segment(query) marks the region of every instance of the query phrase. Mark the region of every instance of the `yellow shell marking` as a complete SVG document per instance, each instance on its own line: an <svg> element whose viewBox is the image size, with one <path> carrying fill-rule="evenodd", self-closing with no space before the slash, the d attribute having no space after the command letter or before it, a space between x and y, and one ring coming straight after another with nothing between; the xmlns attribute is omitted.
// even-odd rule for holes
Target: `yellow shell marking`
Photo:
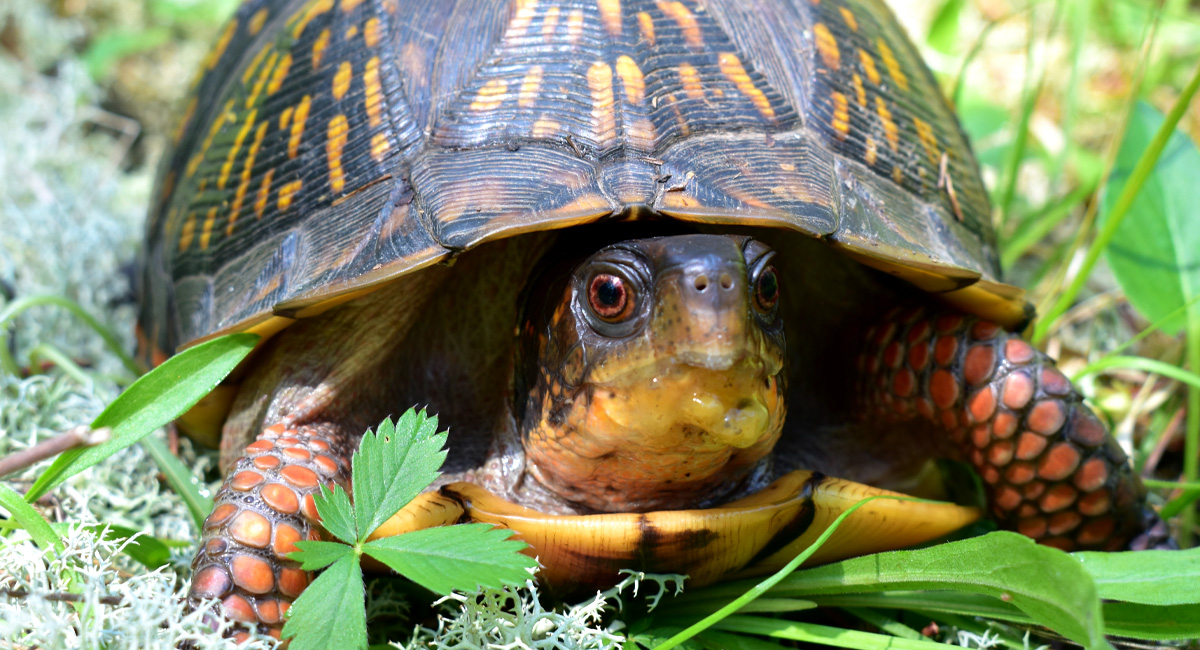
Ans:
<svg viewBox="0 0 1200 650"><path fill-rule="evenodd" d="M640 32L643 39L652 47L655 45L656 39L653 20L649 13L644 12L638 12L637 17Z"/></svg>
<svg viewBox="0 0 1200 650"><path fill-rule="evenodd" d="M260 148L269 125L269 121L260 122L253 142L247 151L239 185L236 192L234 200L230 209L229 220L225 231L227 236L231 236L240 213L247 192L249 188L255 158Z"/></svg>
<svg viewBox="0 0 1200 650"><path fill-rule="evenodd" d="M898 150L899 140L898 129L886 104L882 97L876 95L876 110L884 130L884 133L890 148L894 153Z"/></svg>
<svg viewBox="0 0 1200 650"><path fill-rule="evenodd" d="M257 35L261 30L265 23L265 22L269 15L267 9L263 8L258 10L251 18L248 24L248 31L250 35Z"/></svg>
<svg viewBox="0 0 1200 650"><path fill-rule="evenodd" d="M703 99L704 93L703 86L699 77L698 71L690 64L683 62L679 66L680 83L689 98L697 100Z"/></svg>
<svg viewBox="0 0 1200 650"><path fill-rule="evenodd" d="M330 186L334 193L340 193L344 189L345 181L345 175L342 163L342 154L348 139L348 120L344 114L338 114L331 119L328 125L326 144Z"/></svg>
<svg viewBox="0 0 1200 650"><path fill-rule="evenodd" d="M371 48L377 47L380 39L380 21L378 17L372 17L365 22L363 29L363 35L365 44Z"/></svg>
<svg viewBox="0 0 1200 650"><path fill-rule="evenodd" d="M341 0L341 7L342 11L348 13L354 10L361 4L363 0Z"/></svg>
<svg viewBox="0 0 1200 650"><path fill-rule="evenodd" d="M339 65L332 82L332 92L335 99L340 100L345 96L349 89L351 81L353 76L351 63L347 61L343 61Z"/></svg>
<svg viewBox="0 0 1200 650"><path fill-rule="evenodd" d="M256 72L260 64L267 54L275 50L270 42L259 49L257 53L253 58L243 73L241 79L242 85L248 85L251 79Z"/></svg>
<svg viewBox="0 0 1200 650"><path fill-rule="evenodd" d="M854 88L857 102L860 107L866 107L866 92L861 78L859 74L855 73L852 76L852 81Z"/></svg>
<svg viewBox="0 0 1200 650"><path fill-rule="evenodd" d="M176 127L172 134L172 140L174 144L178 144L181 139L183 134L194 115L198 101L198 96L193 96L190 100L185 110L182 118Z"/></svg>
<svg viewBox="0 0 1200 650"><path fill-rule="evenodd" d="M890 75L898 86L903 90L909 90L909 86L907 78L900 66L891 49L885 40L878 38L877 43L879 52Z"/></svg>
<svg viewBox="0 0 1200 650"><path fill-rule="evenodd" d="M268 95L274 94L280 90L287 76L292 60L291 53L286 53L279 61L272 74L271 79L267 86Z"/></svg>
<svg viewBox="0 0 1200 650"><path fill-rule="evenodd" d="M505 32L505 39L519 39L525 36L528 28L531 23L536 11L537 0L518 0L514 14Z"/></svg>
<svg viewBox="0 0 1200 650"><path fill-rule="evenodd" d="M568 15L567 28L568 40L572 45L577 44L582 36L584 21L583 11L580 9L575 9Z"/></svg>
<svg viewBox="0 0 1200 650"><path fill-rule="evenodd" d="M838 92L833 92L831 96L833 103L833 108L831 120L831 125L837 134L838 139L842 141L849 132L849 126L848 100L844 93Z"/></svg>
<svg viewBox="0 0 1200 650"><path fill-rule="evenodd" d="M294 159L298 154L298 150L302 137L311 104L311 96L305 95L297 106L293 114L293 118L288 146L288 151L289 159Z"/></svg>
<svg viewBox="0 0 1200 650"><path fill-rule="evenodd" d="M553 6L548 8L544 17L541 32L544 40L548 42L552 40L553 35L556 31L561 11L558 6Z"/></svg>
<svg viewBox="0 0 1200 650"><path fill-rule="evenodd" d="M938 141L931 126L920 118L914 117L913 122L926 153L931 163L937 165L941 155Z"/></svg>
<svg viewBox="0 0 1200 650"><path fill-rule="evenodd" d="M286 211L290 206L294 196L302 188L302 181L298 179L280 187L279 194L277 202L277 206L280 211Z"/></svg>
<svg viewBox="0 0 1200 650"><path fill-rule="evenodd" d="M676 22L683 34L686 43L693 49L699 50L703 48L703 38L699 25L691 11L680 1L667 1L659 0L655 3L661 11Z"/></svg>
<svg viewBox="0 0 1200 650"><path fill-rule="evenodd" d="M330 33L329 29L323 29L313 43L311 57L312 67L314 70L319 68L330 40Z"/></svg>
<svg viewBox="0 0 1200 650"><path fill-rule="evenodd" d="M310 0L309 4L299 15L298 19L294 18L294 21L292 33L293 39L298 39L309 23L320 14L327 12L333 7L333 0Z"/></svg>
<svg viewBox="0 0 1200 650"><path fill-rule="evenodd" d="M839 9L843 19L847 26L853 31L858 31L858 24L854 15L851 10L845 7L840 7Z"/></svg>
<svg viewBox="0 0 1200 650"><path fill-rule="evenodd" d="M349 41L353 39L358 33L359 29L357 25L351 25L344 34L344 40Z"/></svg>
<svg viewBox="0 0 1200 650"><path fill-rule="evenodd" d="M217 213L217 207L211 207L206 214L200 237L200 246L201 250L207 250L209 245Z"/></svg>
<svg viewBox="0 0 1200 650"><path fill-rule="evenodd" d="M186 220L182 228L179 243L179 251L182 252L187 250L194 238L196 217L194 212L189 212Z"/></svg>
<svg viewBox="0 0 1200 650"><path fill-rule="evenodd" d="M273 51L267 63L263 68L258 77L246 100L245 107L250 108L256 104L263 88L271 74L278 60L279 56L277 52Z"/></svg>
<svg viewBox="0 0 1200 650"><path fill-rule="evenodd" d="M261 220L268 202L273 176L276 170L271 167L264 176L257 193L254 206L256 218Z"/></svg>
<svg viewBox="0 0 1200 650"><path fill-rule="evenodd" d="M840 63L840 53L836 39L825 24L821 23L816 23L813 28L816 46L826 67L830 70L838 70Z"/></svg>
<svg viewBox="0 0 1200 650"><path fill-rule="evenodd" d="M190 159L186 171L188 177L192 177L205 156L215 137L227 120L233 120L237 117L232 111L235 100L230 98L226 103L221 112L214 121L207 136L198 153Z"/></svg>
<svg viewBox="0 0 1200 650"><path fill-rule="evenodd" d="M379 74L380 58L376 56L368 60L364 69L363 78L365 90L364 104L368 117L370 127L377 127L383 122L381 118L383 99Z"/></svg>
<svg viewBox="0 0 1200 650"><path fill-rule="evenodd" d="M873 165L876 163L878 154L877 149L877 141L872 137L868 136L866 139L865 148L865 160L868 165Z"/></svg>
<svg viewBox="0 0 1200 650"><path fill-rule="evenodd" d="M632 58L627 55L623 55L618 58L616 65L616 70L622 81L625 96L628 102L633 105L640 105L644 99L645 91L645 85L643 73Z"/></svg>
<svg viewBox="0 0 1200 650"><path fill-rule="evenodd" d="M377 162L382 162L387 153L390 149L390 142L388 141L387 134L381 132L373 135L371 142L371 154L373 159Z"/></svg>
<svg viewBox="0 0 1200 650"><path fill-rule="evenodd" d="M702 50L704 45L702 33L694 15L682 2L673 0L656 0L656 4L660 11L675 22L681 31L688 46L694 50Z"/></svg>
<svg viewBox="0 0 1200 650"><path fill-rule="evenodd" d="M518 106L522 108L526 108L533 105L539 93L543 77L543 68L539 65L535 65L527 72L522 81L518 95Z"/></svg>
<svg viewBox="0 0 1200 650"><path fill-rule="evenodd" d="M612 36L619 36L622 32L622 20L620 0L597 0L598 7L602 23L606 32Z"/></svg>
<svg viewBox="0 0 1200 650"><path fill-rule="evenodd" d="M203 64L206 69L212 70L223 55L237 29L238 22L236 19L230 21L218 39L217 43L205 58Z"/></svg>
<svg viewBox="0 0 1200 650"><path fill-rule="evenodd" d="M874 61L870 54L863 49L859 49L860 60L862 68L867 77L873 84L877 86L881 84L881 78Z"/></svg>
<svg viewBox="0 0 1200 650"><path fill-rule="evenodd" d="M251 109L247 115L243 126L236 136L234 142L220 171L217 185L219 189L225 189L229 177L238 154L249 132L254 125L257 113L257 109Z"/></svg>
<svg viewBox="0 0 1200 650"><path fill-rule="evenodd" d="M594 138L597 144L603 146L616 137L616 129L614 109L613 80L613 73L611 68L607 63L597 61L593 63L588 70L587 78L593 104L592 115Z"/></svg>
<svg viewBox="0 0 1200 650"><path fill-rule="evenodd" d="M531 131L534 138L547 138L559 132L561 126L559 122L543 118L536 120Z"/></svg>
<svg viewBox="0 0 1200 650"><path fill-rule="evenodd" d="M280 130L284 130L288 128L289 123L295 109L295 106L288 106L281 113L279 121L279 126Z"/></svg>
<svg viewBox="0 0 1200 650"><path fill-rule="evenodd" d="M502 80L496 79L492 79L487 82L479 90L475 100L469 106L470 110L481 112L490 111L496 109L503 103L507 96L507 83Z"/></svg>
<svg viewBox="0 0 1200 650"><path fill-rule="evenodd" d="M742 94L749 98L763 116L768 119L773 119L775 115L768 99L760 89L756 87L746 72L739 58L734 53L721 53L718 58L720 68L725 77L734 84Z"/></svg>

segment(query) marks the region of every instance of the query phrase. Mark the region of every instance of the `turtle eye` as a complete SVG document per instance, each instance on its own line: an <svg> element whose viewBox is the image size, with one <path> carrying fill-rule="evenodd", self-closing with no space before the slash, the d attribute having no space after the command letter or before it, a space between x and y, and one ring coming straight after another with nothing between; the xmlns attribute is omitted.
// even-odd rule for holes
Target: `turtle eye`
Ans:
<svg viewBox="0 0 1200 650"><path fill-rule="evenodd" d="M588 300L591 310L601 319L608 322L617 322L626 318L633 312L634 301L632 293L623 279L615 275L606 273L601 273L592 277L588 286Z"/></svg>
<svg viewBox="0 0 1200 650"><path fill-rule="evenodd" d="M760 311L767 312L771 311L778 302L779 290L777 273L773 265L768 265L762 269L755 282L755 304Z"/></svg>

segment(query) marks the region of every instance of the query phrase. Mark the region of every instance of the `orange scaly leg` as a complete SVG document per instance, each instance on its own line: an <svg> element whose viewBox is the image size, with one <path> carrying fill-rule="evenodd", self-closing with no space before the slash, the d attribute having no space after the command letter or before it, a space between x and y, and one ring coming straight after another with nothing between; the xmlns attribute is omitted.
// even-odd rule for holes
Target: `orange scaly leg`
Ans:
<svg viewBox="0 0 1200 650"><path fill-rule="evenodd" d="M882 420L924 418L949 434L984 480L992 513L1001 524L1045 544L1069 550L1168 547L1170 543L1165 526L1145 503L1145 489L1133 472L1127 456L1049 357L995 324L971 316L915 308L896 311L869 332L866 352L860 360L865 381L864 392Z"/></svg>
<svg viewBox="0 0 1200 650"><path fill-rule="evenodd" d="M203 598L220 598L225 617L249 626L256 626L278 639L285 612L311 580L311 575L285 556L296 549L295 541L320 539L319 520L312 497L320 484L349 486L350 471L345 436L331 427L307 426L291 429L280 423L267 427L231 467L215 499L213 511L204 523L201 547L192 563L193 579L189 600L193 605Z"/></svg>

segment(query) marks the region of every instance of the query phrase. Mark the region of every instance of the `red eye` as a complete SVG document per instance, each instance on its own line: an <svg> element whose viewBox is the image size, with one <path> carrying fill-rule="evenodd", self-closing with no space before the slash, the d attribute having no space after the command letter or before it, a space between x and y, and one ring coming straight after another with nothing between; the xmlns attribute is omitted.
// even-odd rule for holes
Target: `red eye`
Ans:
<svg viewBox="0 0 1200 650"><path fill-rule="evenodd" d="M624 319L632 312L633 301L625 282L621 278L611 274L598 274L592 278L589 284L588 295L589 304L593 312L605 321L614 322Z"/></svg>
<svg viewBox="0 0 1200 650"><path fill-rule="evenodd" d="M764 311L770 311L777 303L779 296L779 290L777 274L773 266L766 266L759 275L756 281L755 290L755 297L756 303L760 310Z"/></svg>

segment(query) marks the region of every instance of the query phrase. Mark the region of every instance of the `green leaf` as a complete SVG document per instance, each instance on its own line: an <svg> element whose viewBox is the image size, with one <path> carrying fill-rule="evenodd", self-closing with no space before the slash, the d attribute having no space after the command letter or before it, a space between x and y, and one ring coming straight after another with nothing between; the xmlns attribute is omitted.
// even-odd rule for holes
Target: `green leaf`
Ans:
<svg viewBox="0 0 1200 650"><path fill-rule="evenodd" d="M944 0L930 27L927 42L936 50L947 54L952 53L958 43L960 16L966 0Z"/></svg>
<svg viewBox="0 0 1200 650"><path fill-rule="evenodd" d="M531 576L528 570L536 566L534 559L520 553L526 547L525 543L509 538L512 531L495 528L489 524L477 523L425 529L371 541L363 545L363 551L413 581L437 593L445 595L455 590L472 592L481 587L497 588L524 584Z"/></svg>
<svg viewBox="0 0 1200 650"><path fill-rule="evenodd" d="M352 476L355 505L354 511L359 539L364 540L379 526L419 494L440 475L439 469L446 456L446 433L436 434L437 418L409 409L394 426L390 419L385 419L374 433L369 432L365 434L352 461Z"/></svg>
<svg viewBox="0 0 1200 650"><path fill-rule="evenodd" d="M125 31L119 30L103 32L92 41L83 54L82 59L92 79L101 81L108 77L117 63L122 59L135 54L153 49L169 41L171 37L170 31L164 27Z"/></svg>
<svg viewBox="0 0 1200 650"><path fill-rule="evenodd" d="M1193 604L1186 605L1160 606L1132 603L1105 603L1104 612L1108 634L1151 640L1180 640L1200 638L1200 608Z"/></svg>
<svg viewBox="0 0 1200 650"><path fill-rule="evenodd" d="M198 345L172 357L155 369L140 378L126 390L91 423L93 429L111 427L113 437L107 442L90 448L70 450L61 454L37 480L26 495L26 501L32 502L67 479L143 438L181 415L208 393L252 351L259 339L258 335L243 333L221 337Z"/></svg>
<svg viewBox="0 0 1200 650"><path fill-rule="evenodd" d="M289 647L293 650L358 650L367 647L365 608L365 593L361 569L354 553L348 553L318 576L293 603L281 635L285 639L294 637Z"/></svg>
<svg viewBox="0 0 1200 650"><path fill-rule="evenodd" d="M776 638L865 650L944 650L947 645L929 640L914 640L885 635L821 625L753 616L735 615L718 622L713 628L716 629L768 636Z"/></svg>
<svg viewBox="0 0 1200 650"><path fill-rule="evenodd" d="M1079 562L1064 552L1036 544L1029 538L1010 532L996 532L988 535L917 550L877 554L798 572L781 581L771 592L772 596L799 597L872 591L915 589L948 589L989 595L1013 604L1036 621L1089 648L1104 647L1103 621L1097 587Z"/></svg>
<svg viewBox="0 0 1200 650"><path fill-rule="evenodd" d="M53 529L43 516L35 510L13 490L4 484L0 484L0 507L4 508L16 522L22 526L38 546L44 549L55 548L62 552L63 546L61 538Z"/></svg>
<svg viewBox="0 0 1200 650"><path fill-rule="evenodd" d="M288 558L301 563L301 568L307 571L313 571L322 569L340 560L348 555L354 555L354 548L337 542L315 541L299 541L294 544L301 550L288 553Z"/></svg>
<svg viewBox="0 0 1200 650"><path fill-rule="evenodd" d="M1093 578L1101 598L1153 605L1169 605L1200 604L1200 547L1179 551L1148 551L1113 553L1095 552L1082 552L1072 554Z"/></svg>
<svg viewBox="0 0 1200 650"><path fill-rule="evenodd" d="M347 544L354 544L358 539L354 521L355 513L348 496L341 486L335 486L331 492L325 485L320 485L317 493L314 497L314 502L318 513L326 530Z"/></svg>
<svg viewBox="0 0 1200 650"><path fill-rule="evenodd" d="M1114 238L1105 251L1105 256L1118 282L1133 305L1151 321L1158 321L1200 295L1200 219L1196 218L1196 207L1200 202L1197 181L1200 177L1200 152L1186 135L1176 130L1170 137L1153 171L1145 180L1129 208L1128 216L1117 227ZM1098 225L1103 229L1131 177L1134 167L1164 121L1163 115L1146 102L1139 102L1134 110L1098 213ZM1185 323L1185 316L1181 314L1161 325L1169 333L1178 333Z"/></svg>

